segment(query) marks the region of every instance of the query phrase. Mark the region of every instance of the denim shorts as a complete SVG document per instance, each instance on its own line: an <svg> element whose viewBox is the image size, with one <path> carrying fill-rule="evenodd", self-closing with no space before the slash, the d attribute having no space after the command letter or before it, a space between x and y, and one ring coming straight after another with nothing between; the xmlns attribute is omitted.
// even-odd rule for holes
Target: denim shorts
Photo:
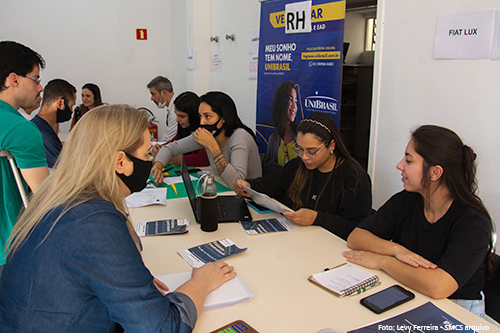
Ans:
<svg viewBox="0 0 500 333"><path fill-rule="evenodd" d="M480 300L475 300L455 299L451 299L449 300L457 304L475 314L482 318L484 318L485 314L484 295L482 291L481 294L482 299Z"/></svg>

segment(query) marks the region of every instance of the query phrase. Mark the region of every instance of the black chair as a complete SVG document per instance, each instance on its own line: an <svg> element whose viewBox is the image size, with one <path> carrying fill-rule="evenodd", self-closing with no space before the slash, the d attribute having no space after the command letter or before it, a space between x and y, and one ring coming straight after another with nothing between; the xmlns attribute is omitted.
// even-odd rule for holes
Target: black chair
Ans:
<svg viewBox="0 0 500 333"><path fill-rule="evenodd" d="M500 323L500 261L500 256L495 254L495 258L499 266L498 266L492 279L486 281L485 286L483 290L485 297L485 313L496 321Z"/></svg>

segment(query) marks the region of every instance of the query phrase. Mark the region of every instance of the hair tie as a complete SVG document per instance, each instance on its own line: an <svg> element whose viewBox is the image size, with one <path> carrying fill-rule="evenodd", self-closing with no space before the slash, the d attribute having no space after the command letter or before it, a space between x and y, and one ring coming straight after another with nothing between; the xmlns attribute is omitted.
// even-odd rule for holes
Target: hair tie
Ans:
<svg viewBox="0 0 500 333"><path fill-rule="evenodd" d="M315 120L307 118L306 118L301 121L306 121L314 123L318 125L319 125L327 130L330 134L331 135L332 135L331 131L328 127L321 123Z"/></svg>

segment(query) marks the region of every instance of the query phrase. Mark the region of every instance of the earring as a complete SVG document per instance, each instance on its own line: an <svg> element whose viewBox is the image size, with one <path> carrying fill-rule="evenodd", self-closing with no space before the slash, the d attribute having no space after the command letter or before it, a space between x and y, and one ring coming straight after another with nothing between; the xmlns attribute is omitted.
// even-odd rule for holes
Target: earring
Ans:
<svg viewBox="0 0 500 333"><path fill-rule="evenodd" d="M330 154L333 155L334 153L333 149L332 151L331 149Z"/></svg>

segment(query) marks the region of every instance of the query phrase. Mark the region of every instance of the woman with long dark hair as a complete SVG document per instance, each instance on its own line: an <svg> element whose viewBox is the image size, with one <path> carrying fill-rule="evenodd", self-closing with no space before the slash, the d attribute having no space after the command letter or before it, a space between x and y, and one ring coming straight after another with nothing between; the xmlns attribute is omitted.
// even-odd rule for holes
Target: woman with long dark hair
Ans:
<svg viewBox="0 0 500 333"><path fill-rule="evenodd" d="M482 292L487 272L493 272L492 222L487 210L477 194L475 154L454 132L446 128L432 125L424 125L414 131L406 148L404 158L397 164L397 169L401 171L404 190L396 194L383 205L378 212L361 222L348 238L347 246L356 251L348 251L343 254L349 261L373 269L381 269L402 283L433 298L448 298L479 315L484 315L484 306Z"/></svg>
<svg viewBox="0 0 500 333"><path fill-rule="evenodd" d="M201 100L195 92L187 91L177 96L174 101L174 111L178 125L177 134L170 142L171 142L185 138L191 135L200 125L200 118L198 110ZM185 161L187 166L193 166L198 167L210 165L206 151L203 147L199 149L185 154ZM170 161L166 164L171 164L180 165L181 161L180 156L177 156L170 159ZM161 146L157 144L152 151L153 156L155 158Z"/></svg>
<svg viewBox="0 0 500 333"><path fill-rule="evenodd" d="M297 93L293 82L286 80L281 83L277 88L272 104L272 119L275 130L269 138L268 148L265 157L264 164L271 162L283 165L292 159L298 157L292 148L296 139L296 131L298 123L296 118L297 110Z"/></svg>
<svg viewBox="0 0 500 333"><path fill-rule="evenodd" d="M278 200L296 211L282 214L289 220L300 225L318 225L345 239L361 220L370 214L372 201L370 179L366 172L352 157L348 152L341 138L340 133L334 121L329 115L317 112L309 115L300 122L297 128L297 142L294 149L299 157L290 161L282 168L269 175L256 179L236 182L235 189L240 196L250 196L241 185L244 185Z"/></svg>
<svg viewBox="0 0 500 333"><path fill-rule="evenodd" d="M73 117L71 125L71 130L83 115L92 109L103 104L99 87L95 84L91 83L86 83L82 88L82 95L81 93L82 100L82 104L76 107L73 113Z"/></svg>
<svg viewBox="0 0 500 333"><path fill-rule="evenodd" d="M201 102L198 110L200 117L200 127L194 131L192 135L183 139L172 142L162 147L157 155L151 173L157 183L161 182L164 176L162 170L165 165L175 156L197 150L202 148L206 150L213 170L218 173L228 186L232 189L237 179L253 178L260 177L262 173L260 158L254 132L243 124L237 113L236 106L232 98L223 92L213 91L201 96Z"/></svg>

